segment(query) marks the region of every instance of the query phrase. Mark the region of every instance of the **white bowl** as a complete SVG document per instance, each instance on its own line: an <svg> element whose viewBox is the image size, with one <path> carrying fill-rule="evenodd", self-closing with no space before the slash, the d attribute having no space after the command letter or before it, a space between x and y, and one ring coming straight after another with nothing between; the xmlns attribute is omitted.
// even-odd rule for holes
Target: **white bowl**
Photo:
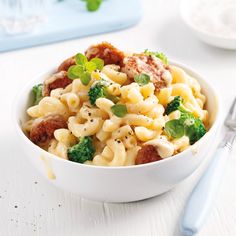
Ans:
<svg viewBox="0 0 236 236"><path fill-rule="evenodd" d="M172 188L194 172L203 160L214 139L219 122L219 106L217 96L215 90L199 75L187 67L176 63L170 63L181 67L188 73L197 79L201 85L203 91L207 98L207 108L210 114L210 118L211 128L200 140L183 152L172 157L156 162L141 165L122 167L105 167L86 165L65 160L47 152L30 141L23 132L21 128L21 123L26 120L26 109L30 106L31 97L30 92L32 87L37 83L42 82L46 74L50 74L50 72L39 76L24 88L20 94L14 107L14 118L16 125L17 138L25 152L36 169L52 183L56 186L66 191L74 193L89 199L108 202L128 202L140 200L152 197L164 193Z"/></svg>
<svg viewBox="0 0 236 236"><path fill-rule="evenodd" d="M180 4L180 14L183 20L192 32L202 41L210 45L221 48L228 49L236 49L236 38L232 37L231 38L218 35L212 33L208 31L208 32L200 28L196 25L194 23L191 19L191 13L194 7L193 1L187 0L182 0Z"/></svg>

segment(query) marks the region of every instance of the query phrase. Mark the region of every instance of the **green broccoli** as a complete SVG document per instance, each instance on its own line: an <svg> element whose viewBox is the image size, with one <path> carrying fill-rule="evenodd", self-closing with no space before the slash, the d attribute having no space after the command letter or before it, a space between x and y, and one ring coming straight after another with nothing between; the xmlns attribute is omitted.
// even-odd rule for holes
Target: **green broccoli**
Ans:
<svg viewBox="0 0 236 236"><path fill-rule="evenodd" d="M88 93L90 102L93 105L95 105L97 99L101 97L105 97L104 91L106 88L106 86L101 83L97 82L99 83L97 83L93 86L90 89Z"/></svg>
<svg viewBox="0 0 236 236"><path fill-rule="evenodd" d="M206 131L205 127L201 120L199 118L195 118L192 114L189 114L189 118L183 120L184 122L184 129L185 135L189 137L190 142L191 146L193 144L197 141L203 136L205 135Z"/></svg>
<svg viewBox="0 0 236 236"><path fill-rule="evenodd" d="M91 87L88 93L90 102L93 105L95 105L97 99L101 97L104 97L114 102L114 103L118 102L119 98L113 95L109 94L109 91L108 93L107 88L106 81L97 82L97 83Z"/></svg>
<svg viewBox="0 0 236 236"><path fill-rule="evenodd" d="M32 89L34 96L34 103L32 104L37 105L43 97L42 93L43 85L44 84L40 84L33 86L33 89Z"/></svg>
<svg viewBox="0 0 236 236"><path fill-rule="evenodd" d="M181 111L185 110L183 106L183 101L182 97L178 96L176 96L172 101L168 103L166 108L165 111L166 115L168 115L172 112L176 110L180 110Z"/></svg>
<svg viewBox="0 0 236 236"><path fill-rule="evenodd" d="M83 163L88 160L92 160L95 152L95 148L93 144L93 141L91 137L86 136L81 138L80 137L79 143L75 145L68 149L68 157L70 161L76 162Z"/></svg>
<svg viewBox="0 0 236 236"><path fill-rule="evenodd" d="M171 113L172 111L179 110L181 113L180 117L181 118L168 121L165 125L165 131L173 138L180 138L184 135L188 136L190 141L191 146L193 144L201 138L206 132L205 126L204 125L200 119L195 117L192 113L189 112L182 106L183 100L180 96L178 96L174 98L174 100L167 105L166 112L167 115Z"/></svg>

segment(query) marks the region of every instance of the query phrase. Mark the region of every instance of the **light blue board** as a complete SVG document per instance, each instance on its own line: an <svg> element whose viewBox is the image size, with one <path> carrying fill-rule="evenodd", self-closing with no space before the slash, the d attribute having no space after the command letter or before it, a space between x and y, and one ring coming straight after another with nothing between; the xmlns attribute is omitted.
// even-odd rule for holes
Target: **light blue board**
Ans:
<svg viewBox="0 0 236 236"><path fill-rule="evenodd" d="M123 29L135 25L141 18L141 6L139 0L107 0L103 2L99 10L95 12L89 12L86 10L84 2L78 0L78 2L66 0L68 1L55 4L49 13L48 21L39 28L35 32L13 36L8 35L2 31L0 31L0 52L29 47L56 42L69 39L77 38L94 34L98 34Z"/></svg>

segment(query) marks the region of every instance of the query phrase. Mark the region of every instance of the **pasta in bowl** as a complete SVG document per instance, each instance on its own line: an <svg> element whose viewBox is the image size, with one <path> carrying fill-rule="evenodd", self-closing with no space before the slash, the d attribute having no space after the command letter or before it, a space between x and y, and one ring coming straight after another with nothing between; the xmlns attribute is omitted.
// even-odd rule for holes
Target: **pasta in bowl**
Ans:
<svg viewBox="0 0 236 236"><path fill-rule="evenodd" d="M34 86L29 98L21 99L15 110L20 110L25 114L18 117L18 130L24 141L31 147L39 158L31 159L38 169L45 175L45 168L47 174L57 186L93 199L117 202L138 200L150 197L168 190L181 180L188 176L199 165L206 150L202 146L203 140L210 142L208 136L215 131L218 105L214 90L192 71L177 64L168 62L164 54L146 51L136 54L126 54L107 43L102 43L88 48L84 54L79 53L63 62L57 70L42 76ZM93 183L98 177L100 189L97 194L91 196ZM80 182L80 186L69 183L71 179L76 178L88 179L86 183ZM123 185L123 191L115 190L113 185L114 181ZM153 187L153 180L160 183ZM105 186L109 186L111 190L104 190ZM154 179L151 181L152 191L150 188L150 178ZM169 173L174 170L169 177L165 172Z"/></svg>

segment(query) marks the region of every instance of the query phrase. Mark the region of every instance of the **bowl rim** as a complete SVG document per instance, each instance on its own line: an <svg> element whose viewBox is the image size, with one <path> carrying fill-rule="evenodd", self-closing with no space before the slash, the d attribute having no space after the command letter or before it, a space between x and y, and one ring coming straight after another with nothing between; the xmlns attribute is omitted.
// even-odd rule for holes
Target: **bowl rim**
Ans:
<svg viewBox="0 0 236 236"><path fill-rule="evenodd" d="M112 170L110 169L119 170L123 170L144 168L148 168L152 166L159 165L169 162L176 159L176 160L184 156L184 154L188 152L192 153L191 150L193 150L197 145L201 145L205 140L218 126L220 122L221 103L219 99L219 94L217 90L214 86L210 84L204 79L205 77L196 72L193 68L185 64L177 62L174 60L169 60L170 65L177 66L190 73L194 75L198 81L200 78L200 83L202 82L207 85L205 86L210 88L213 93L217 108L216 107L217 112L215 114L215 118L210 128L202 138L192 145L183 151L170 157L157 161L138 165L122 166L99 166L80 163L75 162L61 158L53 154L46 151L35 144L26 136L21 127L21 124L18 122L20 118L19 114L17 114L17 106L19 102L21 97L26 94L25 92L29 93L28 88L32 86L32 82L39 82L39 79L48 74L55 72L55 68L44 72L39 74L29 81L19 92L16 96L16 98L13 103L12 110L12 116L15 129L18 135L26 142L31 145L40 152L45 154L45 156L49 156L57 161L64 163L66 165L74 165L78 167L85 168L90 168Z"/></svg>
<svg viewBox="0 0 236 236"><path fill-rule="evenodd" d="M198 33L207 37L211 37L212 39L216 39L225 40L225 44L229 42L229 41L232 42L236 43L236 36L234 37L228 37L222 36L208 32L198 27L191 21L187 15L186 10L185 12L186 7L185 9L186 4L189 4L190 1L188 0L181 0L180 4L179 5L179 10L181 17L188 27L192 29L194 31ZM218 43L217 43L213 45L218 45ZM223 47L222 45L221 47ZM235 47L236 49L236 46Z"/></svg>

